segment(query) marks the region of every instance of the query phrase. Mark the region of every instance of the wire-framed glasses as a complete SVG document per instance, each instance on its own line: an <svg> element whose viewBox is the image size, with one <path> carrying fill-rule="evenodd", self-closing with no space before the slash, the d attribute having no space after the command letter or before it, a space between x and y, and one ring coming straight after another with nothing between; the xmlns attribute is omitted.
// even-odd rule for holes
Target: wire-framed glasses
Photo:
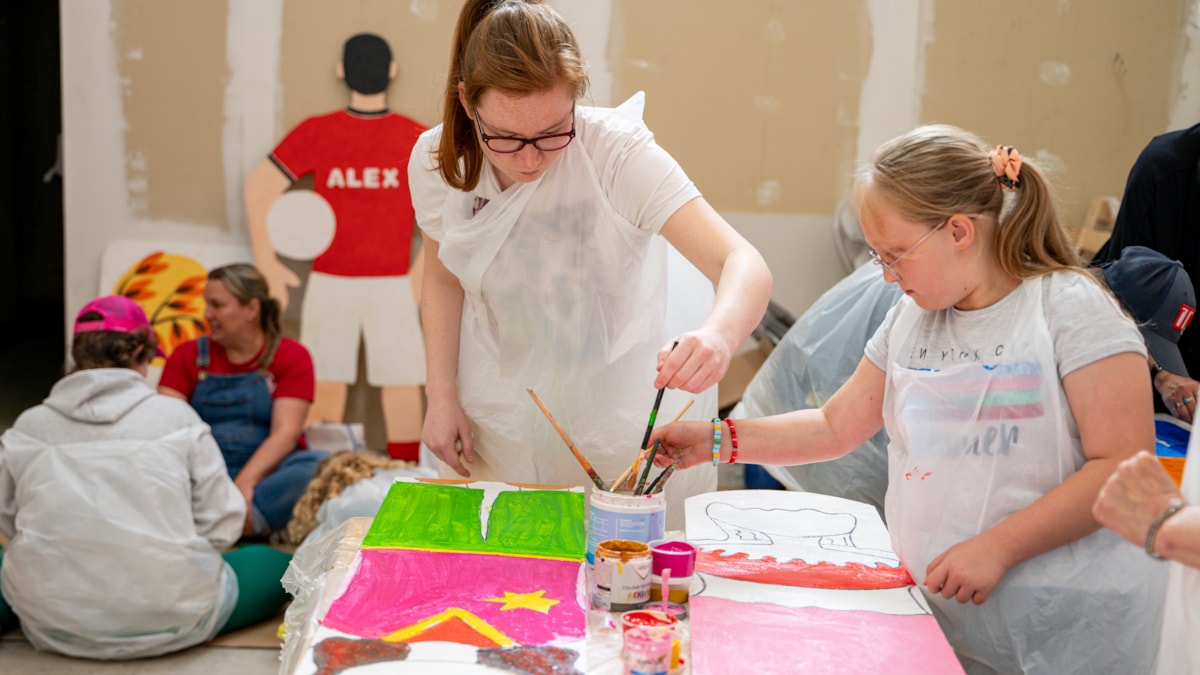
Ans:
<svg viewBox="0 0 1200 675"><path fill-rule="evenodd" d="M563 133L544 135L531 138L526 138L514 136L492 136L485 133L480 124L480 117L476 108L475 112L475 124L482 141L491 151L502 154L512 154L520 151L527 145L533 145L536 149L547 152L561 150L571 143L576 134L574 111L574 105L572 111L572 126L570 130Z"/></svg>
<svg viewBox="0 0 1200 675"><path fill-rule="evenodd" d="M896 269L895 266L899 261L911 253L934 234L944 227L948 223L948 218L939 223L907 249L901 253L889 262L883 260L879 253L873 249L868 249L868 255L876 265L880 266L899 281L903 278Z"/></svg>

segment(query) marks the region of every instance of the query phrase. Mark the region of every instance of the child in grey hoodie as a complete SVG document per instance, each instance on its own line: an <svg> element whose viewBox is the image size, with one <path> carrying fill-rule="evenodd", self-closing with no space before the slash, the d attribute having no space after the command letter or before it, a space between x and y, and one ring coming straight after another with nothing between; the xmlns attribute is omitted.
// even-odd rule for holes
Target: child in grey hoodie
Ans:
<svg viewBox="0 0 1200 675"><path fill-rule="evenodd" d="M152 656L182 649L209 640L219 632L267 618L279 610L286 598L278 581L291 556L262 545L221 554L241 536L245 502L226 472L222 456L207 427L186 403L158 394L144 379L158 342L142 307L124 296L107 296L88 303L76 318L72 354L78 369L57 382L44 403L24 412L0 440L0 532L12 539L0 562L0 617L9 603L34 647L85 658L120 659Z"/></svg>

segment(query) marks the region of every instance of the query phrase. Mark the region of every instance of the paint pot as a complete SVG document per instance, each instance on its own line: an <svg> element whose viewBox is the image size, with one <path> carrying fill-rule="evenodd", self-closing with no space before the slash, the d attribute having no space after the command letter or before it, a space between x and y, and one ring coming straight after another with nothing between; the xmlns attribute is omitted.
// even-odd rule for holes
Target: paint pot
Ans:
<svg viewBox="0 0 1200 675"><path fill-rule="evenodd" d="M617 539L638 541L645 543L664 537L666 504L663 493L637 496L593 490L591 494L588 526L587 557L588 564L594 565L596 547L600 542Z"/></svg>
<svg viewBox="0 0 1200 675"><path fill-rule="evenodd" d="M625 611L640 608L649 599L651 568L650 551L647 544L630 540L608 540L597 544L593 574L594 589L592 596L592 607L614 611Z"/></svg>
<svg viewBox="0 0 1200 675"><path fill-rule="evenodd" d="M624 612L621 618L622 631L626 632L639 627L654 627L674 630L679 621L678 617L670 613L665 613L657 609L643 609Z"/></svg>
<svg viewBox="0 0 1200 675"><path fill-rule="evenodd" d="M640 626L624 632L624 675L667 675L671 665L674 641L673 631L657 627Z"/></svg>
<svg viewBox="0 0 1200 675"><path fill-rule="evenodd" d="M673 574L668 581L668 602L684 606L688 602L691 582L691 577L676 578ZM650 602L662 602L662 577L658 574L651 574Z"/></svg>

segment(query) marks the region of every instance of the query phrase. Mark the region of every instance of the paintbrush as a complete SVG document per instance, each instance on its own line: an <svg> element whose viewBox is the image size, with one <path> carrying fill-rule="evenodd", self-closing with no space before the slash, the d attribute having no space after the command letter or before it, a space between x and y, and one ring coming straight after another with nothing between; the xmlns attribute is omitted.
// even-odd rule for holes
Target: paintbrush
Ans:
<svg viewBox="0 0 1200 675"><path fill-rule="evenodd" d="M576 458L598 489L603 490L608 488L584 456L534 391L530 386L527 391Z"/></svg>
<svg viewBox="0 0 1200 675"><path fill-rule="evenodd" d="M643 450L647 448L657 415L666 387L664 386L658 390L654 404L652 409L644 436L640 446ZM671 352L678 346L678 339L672 344Z"/></svg>
<svg viewBox="0 0 1200 675"><path fill-rule="evenodd" d="M671 476L683 459L683 455L680 455L654 479L646 489L646 494L654 494L662 491L665 486L666 480Z"/></svg>
<svg viewBox="0 0 1200 675"><path fill-rule="evenodd" d="M650 450L646 464L634 489L634 495L646 494L643 491L656 454L661 443L661 439L657 439Z"/></svg>
<svg viewBox="0 0 1200 675"><path fill-rule="evenodd" d="M615 492L619 489L631 478L635 475L640 463L645 457L646 451L643 447L635 455L635 459L627 469L612 484L609 492ZM678 422L691 406L695 403L695 399L690 399L671 421L670 423Z"/></svg>

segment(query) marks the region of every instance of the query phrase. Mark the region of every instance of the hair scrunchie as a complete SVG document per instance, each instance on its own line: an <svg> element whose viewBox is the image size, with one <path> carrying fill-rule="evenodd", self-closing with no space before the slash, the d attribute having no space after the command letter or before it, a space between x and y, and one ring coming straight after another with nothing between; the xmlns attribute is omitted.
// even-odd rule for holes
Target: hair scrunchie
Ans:
<svg viewBox="0 0 1200 675"><path fill-rule="evenodd" d="M1020 154L1014 147L998 145L990 156L992 168L1004 191L1013 192L1020 187L1019 175L1022 165L1022 160Z"/></svg>

